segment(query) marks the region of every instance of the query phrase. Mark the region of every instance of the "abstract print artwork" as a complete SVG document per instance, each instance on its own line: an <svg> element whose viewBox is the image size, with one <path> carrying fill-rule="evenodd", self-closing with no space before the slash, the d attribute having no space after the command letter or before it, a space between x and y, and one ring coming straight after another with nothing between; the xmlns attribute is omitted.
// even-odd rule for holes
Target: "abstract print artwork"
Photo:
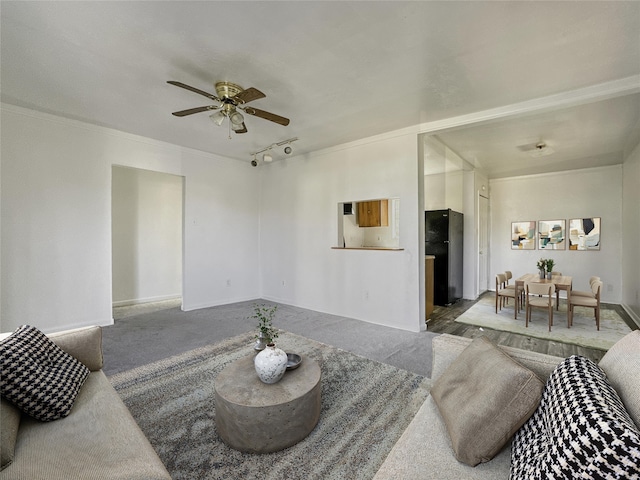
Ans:
<svg viewBox="0 0 640 480"><path fill-rule="evenodd" d="M570 219L569 224L569 250L600 250L601 217L594 217L592 218L584 218Z"/></svg>
<svg viewBox="0 0 640 480"><path fill-rule="evenodd" d="M566 221L563 219L561 220L542 220L538 221L538 248L541 250L565 250L565 225Z"/></svg>
<svg viewBox="0 0 640 480"><path fill-rule="evenodd" d="M536 246L535 242L536 222L534 221L522 221L518 222L512 222L511 227L511 250L535 250Z"/></svg>

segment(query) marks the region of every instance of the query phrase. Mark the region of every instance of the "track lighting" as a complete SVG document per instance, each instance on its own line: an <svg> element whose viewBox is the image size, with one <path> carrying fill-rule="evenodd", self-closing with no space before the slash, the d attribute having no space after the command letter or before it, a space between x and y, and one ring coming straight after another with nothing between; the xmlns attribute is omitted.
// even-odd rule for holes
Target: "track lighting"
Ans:
<svg viewBox="0 0 640 480"><path fill-rule="evenodd" d="M283 151L286 155L291 155L292 151L291 143L299 139L297 137L286 140L272 144L256 152L251 154L253 157L252 165L255 166L257 165L256 155L263 153L262 160L265 163L269 163L273 161L273 157L271 151L275 148L284 146Z"/></svg>

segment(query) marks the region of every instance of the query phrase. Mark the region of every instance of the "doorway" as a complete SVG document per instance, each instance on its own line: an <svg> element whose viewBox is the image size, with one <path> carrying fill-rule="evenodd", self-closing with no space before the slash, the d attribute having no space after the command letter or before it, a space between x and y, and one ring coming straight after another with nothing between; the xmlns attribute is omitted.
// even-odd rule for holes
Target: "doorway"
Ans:
<svg viewBox="0 0 640 480"><path fill-rule="evenodd" d="M184 177L152 171L114 165L112 172L112 303L115 307L181 299L182 295L183 205L184 191Z"/></svg>
<svg viewBox="0 0 640 480"><path fill-rule="evenodd" d="M478 197L478 206L479 210L478 215L478 241L479 245L478 256L478 296L480 295L489 289L488 280L488 265L489 245L488 241L489 223L489 199L481 194L479 192Z"/></svg>

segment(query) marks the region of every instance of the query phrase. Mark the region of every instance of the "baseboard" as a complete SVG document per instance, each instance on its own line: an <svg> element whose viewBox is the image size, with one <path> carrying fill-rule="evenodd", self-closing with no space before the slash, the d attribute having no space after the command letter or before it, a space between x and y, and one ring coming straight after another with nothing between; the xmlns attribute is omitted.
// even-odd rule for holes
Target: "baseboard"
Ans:
<svg viewBox="0 0 640 480"><path fill-rule="evenodd" d="M261 298L257 298L254 296L247 297L239 297L224 299L212 302L190 305L183 300L182 310L186 312L196 310L230 304L248 301L254 301L259 302Z"/></svg>
<svg viewBox="0 0 640 480"><path fill-rule="evenodd" d="M639 329L640 329L640 317L629 305L622 303L621 305L623 308L631 318Z"/></svg>
<svg viewBox="0 0 640 480"><path fill-rule="evenodd" d="M150 303L162 301L178 299L181 298L181 294L172 294L174 295L169 295L132 299L111 302L113 307L118 307Z"/></svg>
<svg viewBox="0 0 640 480"><path fill-rule="evenodd" d="M86 322L72 323L61 325L57 325L51 329L42 329L43 333L47 334L87 327L96 326L101 326L101 327L113 325L114 323L113 317L103 321Z"/></svg>

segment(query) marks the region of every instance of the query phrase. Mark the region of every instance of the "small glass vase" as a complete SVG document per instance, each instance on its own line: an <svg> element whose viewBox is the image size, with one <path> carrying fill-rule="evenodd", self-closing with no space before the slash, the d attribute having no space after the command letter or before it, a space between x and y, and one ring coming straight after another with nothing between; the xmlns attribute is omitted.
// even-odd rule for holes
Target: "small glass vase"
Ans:
<svg viewBox="0 0 640 480"><path fill-rule="evenodd" d="M265 349L267 345L271 343L273 340L269 337L265 336L263 332L261 331L260 331L257 338L254 348L257 351L261 351Z"/></svg>

